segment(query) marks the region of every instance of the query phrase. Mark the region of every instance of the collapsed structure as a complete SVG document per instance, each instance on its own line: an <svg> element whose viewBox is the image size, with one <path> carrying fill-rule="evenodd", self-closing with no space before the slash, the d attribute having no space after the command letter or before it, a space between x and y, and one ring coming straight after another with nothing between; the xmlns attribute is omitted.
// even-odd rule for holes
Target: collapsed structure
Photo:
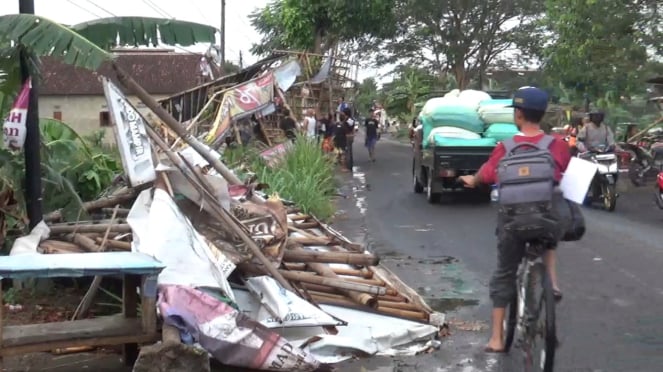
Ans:
<svg viewBox="0 0 663 372"><path fill-rule="evenodd" d="M342 95L344 81L350 73L347 62L333 58L280 52L234 75L225 77L160 101L146 100L156 117L143 118L115 85L108 80L103 81L125 170L125 183L118 184L101 199L84 203L85 220L67 220L62 210L49 213L40 227L47 225L48 236L35 243L32 254L59 254L124 251L150 256L165 266L157 278L158 298L157 306L161 319L163 344L184 343L206 351L223 364L254 369L304 371L360 355L416 353L437 345L436 337L444 325L444 314L434 312L419 295L379 262L379 257L285 200L256 191L251 179L242 180L222 162L218 149L228 137L242 144L242 126L256 125L268 149L264 154L278 161L279 151L273 150L283 137L275 123L285 106L293 113L309 107L328 112L333 106L333 97ZM96 290L93 284L74 317L86 313ZM140 90L131 79L118 71L119 81L129 90ZM146 362L135 370L145 370Z"/></svg>

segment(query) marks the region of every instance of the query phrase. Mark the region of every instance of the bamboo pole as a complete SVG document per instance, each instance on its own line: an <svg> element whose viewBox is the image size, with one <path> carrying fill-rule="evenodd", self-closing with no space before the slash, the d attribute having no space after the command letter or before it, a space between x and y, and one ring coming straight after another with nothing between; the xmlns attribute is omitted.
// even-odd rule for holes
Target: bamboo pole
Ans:
<svg viewBox="0 0 663 372"><path fill-rule="evenodd" d="M107 246L111 248L123 250L131 250L131 242L128 242L116 240L108 240L107 242ZM101 237L98 237L94 239L96 243L99 244L103 241Z"/></svg>
<svg viewBox="0 0 663 372"><path fill-rule="evenodd" d="M77 233L68 235L69 239L89 252L98 252L100 248L92 239L82 234Z"/></svg>
<svg viewBox="0 0 663 372"><path fill-rule="evenodd" d="M82 209L87 212L108 207L109 207L129 201L133 199L137 196L137 190L133 189L127 189L117 194L107 197L83 203ZM51 222L63 219L62 210L57 210L44 216L44 222Z"/></svg>
<svg viewBox="0 0 663 372"><path fill-rule="evenodd" d="M175 154L169 147L154 131L150 126L146 126L146 130L151 139L166 155L171 161L181 172L190 184L199 190L204 200L209 204L212 215L222 222L236 233L248 247L254 255L272 277L284 288L293 292L298 293L273 266L253 240L249 234L235 218L227 211L221 207L211 191L206 187L204 178L189 169L185 159Z"/></svg>
<svg viewBox="0 0 663 372"><path fill-rule="evenodd" d="M363 266L374 266L379 264L379 257L371 254L365 254L345 252L332 252L310 251L302 249L288 249L284 251L283 260L290 262L302 262L306 263L310 262L343 264Z"/></svg>
<svg viewBox="0 0 663 372"><path fill-rule="evenodd" d="M73 321L87 313L98 290L100 286L103 277L99 275L96 275L93 280L81 301L75 310L72 316L71 320ZM108 226L103 237L99 246L99 252L102 252L106 250L110 229L113 225L113 221L117 216L119 204L115 206L113 213L111 217L111 222Z"/></svg>
<svg viewBox="0 0 663 372"><path fill-rule="evenodd" d="M60 234L75 233L104 233L107 229L111 232L122 233L132 232L131 228L129 224L96 224L92 225L60 225L50 226L50 234L55 235Z"/></svg>
<svg viewBox="0 0 663 372"><path fill-rule="evenodd" d="M307 272L303 272L280 270L280 273L287 279L296 282L301 282L325 286L343 290L365 293L376 295L382 295L386 294L386 289L382 287L358 283L349 282L339 278L320 276Z"/></svg>
<svg viewBox="0 0 663 372"><path fill-rule="evenodd" d="M383 315L392 316L420 321L428 321L428 316L425 312L414 310L405 310L377 305L375 309L378 313L382 313ZM318 303L353 308L360 310L355 303L341 296L311 291L310 293L312 298Z"/></svg>
<svg viewBox="0 0 663 372"><path fill-rule="evenodd" d="M120 83L126 88L133 93L166 125L171 129L190 146L196 151L220 174L232 185L240 185L244 183L220 160L209 151L209 148L192 135L171 115L121 67L112 61L112 66ZM264 199L254 194L251 200L257 203L263 203ZM146 123L146 128L153 129L151 124ZM170 150L170 146L166 144L165 150ZM152 134L158 136L154 131Z"/></svg>
<svg viewBox="0 0 663 372"><path fill-rule="evenodd" d="M367 294L349 290L342 290L341 294L342 293L348 297L349 297L355 302L359 304L364 305L371 307L377 307L377 300L373 297ZM338 275L335 274L328 265L317 263L308 263L308 266L319 275L325 277L338 279Z"/></svg>

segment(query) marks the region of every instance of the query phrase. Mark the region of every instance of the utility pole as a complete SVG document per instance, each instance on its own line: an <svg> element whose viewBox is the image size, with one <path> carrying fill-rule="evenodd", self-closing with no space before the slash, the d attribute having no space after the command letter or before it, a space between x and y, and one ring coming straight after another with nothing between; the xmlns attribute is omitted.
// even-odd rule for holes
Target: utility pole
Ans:
<svg viewBox="0 0 663 372"><path fill-rule="evenodd" d="M38 102L38 87L36 79L32 79L31 83L32 85L29 94L29 103L26 121L26 138L24 146L25 168L25 193L26 207L30 229L34 228L43 219L42 202L41 166L40 155L40 136ZM30 78L29 63L29 57L28 52L25 47L19 44L20 52L21 78L24 83ZM19 13L24 14L35 14L34 5L34 0L19 0Z"/></svg>
<svg viewBox="0 0 663 372"><path fill-rule="evenodd" d="M239 65L240 69L243 69L243 55L241 49L239 52Z"/></svg>
<svg viewBox="0 0 663 372"><path fill-rule="evenodd" d="M221 12L220 43L219 47L220 53L222 70L226 60L225 49L225 45L226 35L225 28L226 24L225 19L225 14L226 2L225 0L221 0Z"/></svg>

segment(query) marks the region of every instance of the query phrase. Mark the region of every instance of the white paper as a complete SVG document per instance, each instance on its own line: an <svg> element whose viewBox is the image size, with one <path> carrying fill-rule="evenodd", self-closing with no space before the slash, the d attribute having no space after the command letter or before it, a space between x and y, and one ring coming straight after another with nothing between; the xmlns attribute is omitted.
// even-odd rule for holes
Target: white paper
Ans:
<svg viewBox="0 0 663 372"><path fill-rule="evenodd" d="M562 191L565 198L578 204L582 204L584 201L592 181L598 169L598 165L592 162L575 157L573 157L570 162L564 174L560 183L560 188Z"/></svg>

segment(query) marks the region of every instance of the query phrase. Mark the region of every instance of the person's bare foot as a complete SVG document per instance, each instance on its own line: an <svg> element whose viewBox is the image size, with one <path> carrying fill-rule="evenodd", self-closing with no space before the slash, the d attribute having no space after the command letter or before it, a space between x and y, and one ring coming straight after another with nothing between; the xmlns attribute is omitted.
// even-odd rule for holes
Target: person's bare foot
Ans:
<svg viewBox="0 0 663 372"><path fill-rule="evenodd" d="M484 351L490 353L500 353L504 352L504 346L502 341L500 340L496 340L490 339L488 343L486 345Z"/></svg>

